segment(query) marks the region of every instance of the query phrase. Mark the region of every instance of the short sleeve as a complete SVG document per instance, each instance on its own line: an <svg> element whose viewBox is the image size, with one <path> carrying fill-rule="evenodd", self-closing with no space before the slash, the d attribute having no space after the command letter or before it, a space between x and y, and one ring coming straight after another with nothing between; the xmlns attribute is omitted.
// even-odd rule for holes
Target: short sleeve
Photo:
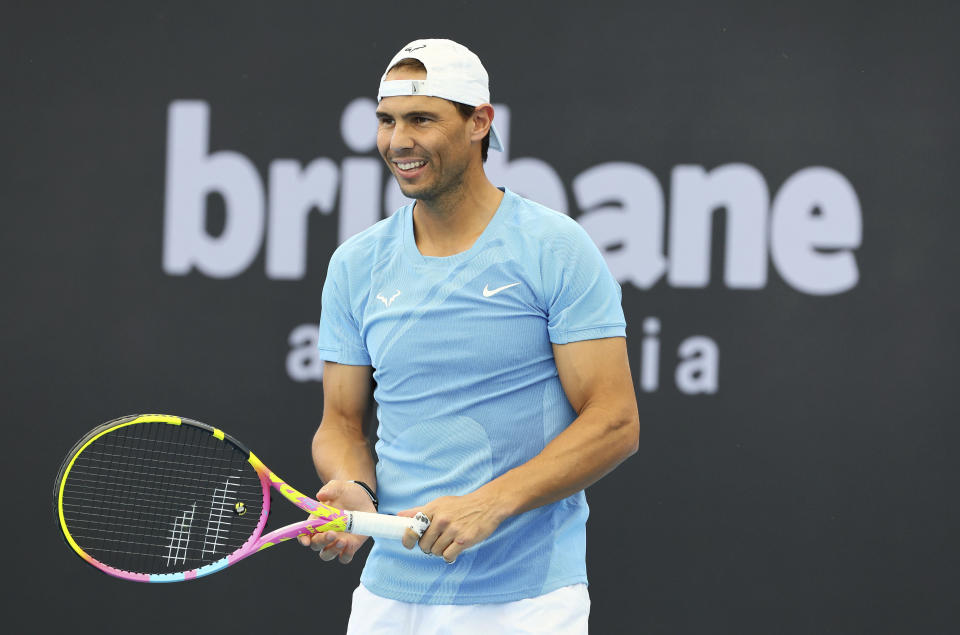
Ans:
<svg viewBox="0 0 960 635"><path fill-rule="evenodd" d="M548 329L550 341L555 345L584 340L626 336L626 325L621 303L621 287L609 271L599 250L582 227L574 221L570 221L560 233L547 242L541 256L545 300L547 305Z"/></svg>
<svg viewBox="0 0 960 635"><path fill-rule="evenodd" d="M317 348L321 359L346 365L370 365L371 361L360 333L359 323L352 310L349 292L350 286L346 267L341 257L335 252L328 266L328 270L322 293L322 304Z"/></svg>

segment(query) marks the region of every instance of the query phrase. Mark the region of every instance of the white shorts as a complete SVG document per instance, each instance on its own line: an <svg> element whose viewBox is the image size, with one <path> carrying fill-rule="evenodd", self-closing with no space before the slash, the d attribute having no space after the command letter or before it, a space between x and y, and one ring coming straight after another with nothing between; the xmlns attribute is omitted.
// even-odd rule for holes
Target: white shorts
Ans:
<svg viewBox="0 0 960 635"><path fill-rule="evenodd" d="M538 597L503 603L467 605L432 605L407 603L377 596L360 584L354 592L347 635L507 635L518 634L583 635L588 634L588 621L590 602L586 584L577 584L558 589Z"/></svg>

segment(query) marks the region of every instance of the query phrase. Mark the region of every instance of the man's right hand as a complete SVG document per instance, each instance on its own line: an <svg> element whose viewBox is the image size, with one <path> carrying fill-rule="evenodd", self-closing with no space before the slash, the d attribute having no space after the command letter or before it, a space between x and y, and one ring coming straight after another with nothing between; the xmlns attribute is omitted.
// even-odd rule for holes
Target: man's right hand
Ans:
<svg viewBox="0 0 960 635"><path fill-rule="evenodd" d="M351 562L356 552L369 537L341 532L319 532L310 536L300 536L298 539L301 545L317 551L320 558L325 561L337 559L344 564ZM317 500L326 503L343 510L376 512L368 494L361 486L349 481L331 480L320 489L316 495Z"/></svg>

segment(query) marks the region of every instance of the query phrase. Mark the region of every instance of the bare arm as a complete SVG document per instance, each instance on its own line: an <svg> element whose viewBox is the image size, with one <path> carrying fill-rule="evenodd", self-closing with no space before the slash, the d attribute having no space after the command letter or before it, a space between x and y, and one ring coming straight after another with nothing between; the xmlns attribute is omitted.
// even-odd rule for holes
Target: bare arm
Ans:
<svg viewBox="0 0 960 635"><path fill-rule="evenodd" d="M578 416L571 425L554 439L535 457L484 486L479 491L488 490L498 500L509 517L561 499L586 488L608 473L638 449L639 423L635 394L628 362L624 338L608 338L553 346L561 383L567 397Z"/></svg>
<svg viewBox="0 0 960 635"><path fill-rule="evenodd" d="M370 397L371 368L367 366L354 366L325 362L323 382L324 405L322 419L312 441L312 456L318 474L325 483L334 480L361 480L375 489L376 483L373 459L363 431L363 420Z"/></svg>
<svg viewBox="0 0 960 635"><path fill-rule="evenodd" d="M323 383L324 397L323 417L312 441L312 457L318 474L325 484L317 494L317 499L342 509L366 511L375 511L368 495L359 485L348 482L354 480L363 481L376 490L376 481L374 461L363 432L363 419L370 396L371 368L367 366L354 366L325 362ZM309 539L301 536L300 543L317 551L323 560L339 559L343 563L349 563L367 537L333 532L316 533Z"/></svg>
<svg viewBox="0 0 960 635"><path fill-rule="evenodd" d="M593 484L638 449L639 418L624 338L607 338L553 346L561 384L578 417L536 456L465 496L439 498L421 508L433 522L419 542L421 548L453 562L461 551L487 538L506 518L564 498ZM409 531L403 542L409 549L418 542L415 533Z"/></svg>

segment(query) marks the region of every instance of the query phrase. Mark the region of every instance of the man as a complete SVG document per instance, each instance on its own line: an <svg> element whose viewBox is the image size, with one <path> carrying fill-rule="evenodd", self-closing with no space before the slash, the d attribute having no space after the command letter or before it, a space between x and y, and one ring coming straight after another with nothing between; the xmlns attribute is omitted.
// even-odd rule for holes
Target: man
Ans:
<svg viewBox="0 0 960 635"><path fill-rule="evenodd" d="M324 368L324 414L313 443L313 458L325 485L316 497L341 508L372 511L379 496L381 512L411 516L421 510L432 522L421 538L410 530L402 542L378 540L370 552L353 602L350 633L530 632L586 633L589 608L585 564L585 524L588 512L583 490L637 450L639 422L626 351L620 290L588 235L575 221L491 184L482 169L487 148L502 149L493 121L487 74L477 56L450 40L417 40L404 47L390 62L379 86L378 148L405 195L416 201L340 246L331 259L323 291L319 346ZM327 560L349 562L366 538L329 532L302 539ZM373 373L379 425L375 466L361 427L369 397Z"/></svg>

